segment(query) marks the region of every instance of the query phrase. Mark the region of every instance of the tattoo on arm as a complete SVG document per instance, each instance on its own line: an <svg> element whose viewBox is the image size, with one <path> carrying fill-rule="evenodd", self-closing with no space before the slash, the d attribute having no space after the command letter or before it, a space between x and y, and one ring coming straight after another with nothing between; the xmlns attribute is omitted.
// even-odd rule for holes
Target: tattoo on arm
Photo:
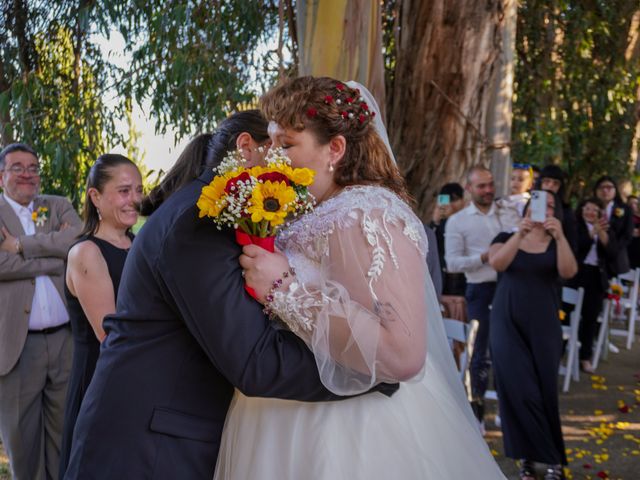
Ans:
<svg viewBox="0 0 640 480"><path fill-rule="evenodd" d="M411 337L411 332L406 323L402 319L395 308L391 303L387 302L376 301L374 304L374 312L380 319L382 325L386 327L395 322L399 322L404 329L406 334Z"/></svg>

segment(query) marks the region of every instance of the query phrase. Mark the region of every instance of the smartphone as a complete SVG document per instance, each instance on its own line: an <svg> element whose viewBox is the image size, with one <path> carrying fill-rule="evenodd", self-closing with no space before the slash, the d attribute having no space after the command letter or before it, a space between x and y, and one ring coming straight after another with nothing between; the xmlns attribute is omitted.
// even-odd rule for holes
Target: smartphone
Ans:
<svg viewBox="0 0 640 480"><path fill-rule="evenodd" d="M450 203L450 195L448 194L439 194L437 198L437 204L441 206L449 205Z"/></svg>
<svg viewBox="0 0 640 480"><path fill-rule="evenodd" d="M547 201L547 192L545 191L535 190L531 192L530 207L531 216L530 217L533 222L543 223L546 219Z"/></svg>

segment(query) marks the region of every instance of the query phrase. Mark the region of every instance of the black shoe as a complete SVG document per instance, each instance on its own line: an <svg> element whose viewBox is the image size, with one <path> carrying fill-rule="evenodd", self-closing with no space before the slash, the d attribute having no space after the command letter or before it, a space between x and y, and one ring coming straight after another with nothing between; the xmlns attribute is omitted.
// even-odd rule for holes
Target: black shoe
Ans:
<svg viewBox="0 0 640 480"><path fill-rule="evenodd" d="M566 477L564 476L563 469L562 465L548 465L545 472L544 480L565 480Z"/></svg>
<svg viewBox="0 0 640 480"><path fill-rule="evenodd" d="M534 463L526 459L522 459L520 464L519 477L522 480L536 480L536 475L534 465Z"/></svg>

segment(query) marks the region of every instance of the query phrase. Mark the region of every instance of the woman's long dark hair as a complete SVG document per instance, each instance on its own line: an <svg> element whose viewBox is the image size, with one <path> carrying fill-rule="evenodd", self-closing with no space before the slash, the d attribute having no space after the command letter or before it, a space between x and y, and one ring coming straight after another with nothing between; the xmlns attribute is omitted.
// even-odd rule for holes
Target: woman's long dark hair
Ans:
<svg viewBox="0 0 640 480"><path fill-rule="evenodd" d="M214 133L201 134L193 139L183 151L176 162L163 179L141 202L141 215L149 216L172 194L200 175L208 168L215 168L224 158L228 152L236 148L236 140L241 133L246 132L259 144L266 142L269 138L267 131L268 123L262 115L259 110L248 110L232 114L220 124Z"/></svg>
<svg viewBox="0 0 640 480"><path fill-rule="evenodd" d="M106 183L113 177L112 173L113 169L121 165L130 165L138 169L137 165L128 158L119 154L105 154L98 157L90 169L87 178L85 198L83 213L84 226L79 236L81 237L88 234L93 234L97 231L100 221L98 210L93 203L89 195L89 189L94 188L99 192L102 192Z"/></svg>
<svg viewBox="0 0 640 480"><path fill-rule="evenodd" d="M564 208L562 203L561 198L558 193L556 193L550 190L545 190L541 190L546 192L554 197L554 215L561 223L564 218ZM525 217L530 207L531 199L529 199L525 205L523 211L522 216Z"/></svg>

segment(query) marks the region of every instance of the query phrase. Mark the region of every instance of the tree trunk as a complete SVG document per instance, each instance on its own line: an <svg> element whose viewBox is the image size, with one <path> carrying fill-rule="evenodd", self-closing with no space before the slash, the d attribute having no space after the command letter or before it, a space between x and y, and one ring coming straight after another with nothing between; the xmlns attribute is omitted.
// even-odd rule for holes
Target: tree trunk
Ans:
<svg viewBox="0 0 640 480"><path fill-rule="evenodd" d="M385 95L384 88L384 77L382 53L382 39L380 3L376 1L356 0L298 0L297 5L297 28L300 63L299 68L300 75L330 76L344 81L355 80L366 86L376 98L384 116Z"/></svg>
<svg viewBox="0 0 640 480"><path fill-rule="evenodd" d="M462 180L466 169L475 164L489 165L490 157L486 152L490 145L484 132L493 82L501 52L501 31L503 19L503 2L491 0L404 0L401 5L400 34L392 94L388 106L389 110L388 123L392 146L411 191L418 203L418 211L423 220L429 220L436 193L445 182Z"/></svg>
<svg viewBox="0 0 640 480"><path fill-rule="evenodd" d="M492 147L489 152L491 168L495 182L497 196L505 196L510 195L511 156L512 101L514 88L515 49L517 17L517 0L504 0L504 21L502 25L502 49L497 67L497 73L494 77L492 93L488 111L486 126L487 137Z"/></svg>

